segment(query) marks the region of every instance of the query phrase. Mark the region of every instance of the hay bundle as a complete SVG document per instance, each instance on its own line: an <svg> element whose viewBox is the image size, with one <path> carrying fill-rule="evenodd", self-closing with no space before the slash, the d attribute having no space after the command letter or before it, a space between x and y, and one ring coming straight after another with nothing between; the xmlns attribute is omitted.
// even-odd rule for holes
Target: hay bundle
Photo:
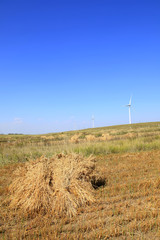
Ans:
<svg viewBox="0 0 160 240"><path fill-rule="evenodd" d="M79 140L80 134L76 134L72 136L70 140L71 143L79 143Z"/></svg>
<svg viewBox="0 0 160 240"><path fill-rule="evenodd" d="M15 179L12 183L9 188L10 194L10 207L20 209L28 215L33 216L38 213L47 214L45 213L49 212L57 216L61 216L65 214L69 216L73 216L77 213L77 209L82 206L92 203L94 201L93 192L93 184L101 182L102 177L98 175L95 169L95 160L92 156L86 159L79 155L71 154L66 155L60 154L52 158L53 159L48 159L43 156L35 161L31 161L27 163L22 167L17 170Z"/></svg>
<svg viewBox="0 0 160 240"><path fill-rule="evenodd" d="M134 138L138 136L138 134L137 133L133 133L129 132L130 133L127 133L121 136L121 138L126 138L124 139L130 138Z"/></svg>
<svg viewBox="0 0 160 240"><path fill-rule="evenodd" d="M53 136L49 136L45 139L52 140L55 138Z"/></svg>
<svg viewBox="0 0 160 240"><path fill-rule="evenodd" d="M48 137L46 136L41 136L42 139L46 139Z"/></svg>
<svg viewBox="0 0 160 240"><path fill-rule="evenodd" d="M87 141L95 141L96 139L97 138L93 135L86 135L85 137Z"/></svg>
<svg viewBox="0 0 160 240"><path fill-rule="evenodd" d="M111 136L107 133L108 134L102 134L102 135L99 139L102 141L110 140L114 138Z"/></svg>
<svg viewBox="0 0 160 240"><path fill-rule="evenodd" d="M45 139L50 140L51 138L51 140L55 138L52 136L41 136L42 139Z"/></svg>

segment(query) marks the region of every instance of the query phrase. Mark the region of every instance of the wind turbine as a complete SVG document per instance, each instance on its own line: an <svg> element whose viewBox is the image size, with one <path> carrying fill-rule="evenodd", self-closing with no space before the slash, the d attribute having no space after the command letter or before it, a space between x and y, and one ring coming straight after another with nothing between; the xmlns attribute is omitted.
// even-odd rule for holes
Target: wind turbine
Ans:
<svg viewBox="0 0 160 240"><path fill-rule="evenodd" d="M92 115L92 128L96 127L94 125L94 119L95 121L94 115Z"/></svg>
<svg viewBox="0 0 160 240"><path fill-rule="evenodd" d="M131 105L132 95L130 98L129 104L125 105L125 106L129 108L129 124L131 124Z"/></svg>

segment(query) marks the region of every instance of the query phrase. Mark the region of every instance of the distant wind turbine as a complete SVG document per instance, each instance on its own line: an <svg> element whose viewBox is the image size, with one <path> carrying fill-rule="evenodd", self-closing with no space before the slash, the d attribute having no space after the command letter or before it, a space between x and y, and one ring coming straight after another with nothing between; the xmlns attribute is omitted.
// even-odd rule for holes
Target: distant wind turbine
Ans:
<svg viewBox="0 0 160 240"><path fill-rule="evenodd" d="M96 127L94 125L94 119L95 121L94 115L92 115L92 128Z"/></svg>
<svg viewBox="0 0 160 240"><path fill-rule="evenodd" d="M131 124L131 105L132 95L130 98L129 104L125 105L125 106L129 108L129 124Z"/></svg>

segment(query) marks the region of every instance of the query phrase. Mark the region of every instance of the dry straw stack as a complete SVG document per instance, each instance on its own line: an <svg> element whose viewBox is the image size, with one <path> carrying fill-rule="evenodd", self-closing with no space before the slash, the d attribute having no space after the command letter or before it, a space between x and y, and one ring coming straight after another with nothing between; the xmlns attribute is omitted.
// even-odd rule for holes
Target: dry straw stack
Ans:
<svg viewBox="0 0 160 240"><path fill-rule="evenodd" d="M102 134L102 136L98 138L102 141L112 140L114 138L107 133L106 134Z"/></svg>
<svg viewBox="0 0 160 240"><path fill-rule="evenodd" d="M69 141L72 143L79 143L79 137L82 135L78 134L74 134L76 135L73 135Z"/></svg>
<svg viewBox="0 0 160 240"><path fill-rule="evenodd" d="M97 138L93 135L86 135L85 137L87 141L92 142L90 141L95 141L96 139Z"/></svg>
<svg viewBox="0 0 160 240"><path fill-rule="evenodd" d="M48 212L60 217L64 215L72 216L76 215L78 208L82 206L90 204L94 201L93 191L93 187L95 188L100 185L105 185L105 180L102 176L98 175L95 166L95 159L91 157L84 159L81 155L73 154L59 154L50 159L43 157L43 156L35 161L27 162L24 166L19 168L15 173L15 178L9 188L10 194L10 207L16 209L22 210L22 212L30 216L34 216L38 213L46 214Z"/></svg>

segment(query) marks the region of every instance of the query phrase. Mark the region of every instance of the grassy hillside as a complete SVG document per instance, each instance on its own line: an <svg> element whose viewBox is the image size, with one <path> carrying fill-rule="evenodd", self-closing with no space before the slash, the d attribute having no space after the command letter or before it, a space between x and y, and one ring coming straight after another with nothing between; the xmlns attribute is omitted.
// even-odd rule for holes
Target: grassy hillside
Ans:
<svg viewBox="0 0 160 240"><path fill-rule="evenodd" d="M146 123L116 126L57 133L38 135L0 135L0 239L160 239L160 171L160 122ZM97 164L101 171L102 176L106 178L106 185L94 190L94 196L96 201L92 204L84 207L80 207L77 215L71 218L65 216L57 219L54 215L48 216L37 215L34 219L10 209L7 200L9 196L8 187L14 178L14 170L23 165L31 159L36 159L42 155L49 158L55 154L62 153L80 153L85 157L93 154L97 160Z"/></svg>
<svg viewBox="0 0 160 240"><path fill-rule="evenodd" d="M81 153L86 156L92 154L97 155L105 155L113 153L138 152L143 151L160 149L160 125L159 121L154 123L144 123L140 124L124 125L91 129L87 129L78 131L74 131L57 133L42 135L0 135L0 165L11 163L19 162L23 162L30 159L35 159L43 155L49 157L56 153L65 152L72 152Z"/></svg>

